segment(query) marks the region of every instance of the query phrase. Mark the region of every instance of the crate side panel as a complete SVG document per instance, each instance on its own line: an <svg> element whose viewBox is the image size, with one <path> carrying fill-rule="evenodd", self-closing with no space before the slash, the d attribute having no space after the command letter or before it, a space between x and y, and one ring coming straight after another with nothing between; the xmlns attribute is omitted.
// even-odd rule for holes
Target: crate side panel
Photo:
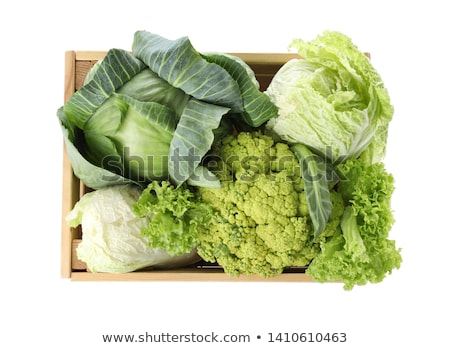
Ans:
<svg viewBox="0 0 450 348"><path fill-rule="evenodd" d="M73 239L80 235L79 230L70 228L64 219L79 199L79 181L73 173L72 167L68 156L66 147L63 141L63 176L62 199L61 244L61 276L64 278L70 278L72 269L72 243ZM75 51L67 51L65 55L65 67L64 90L64 102L66 102L74 92L75 78Z"/></svg>
<svg viewBox="0 0 450 348"><path fill-rule="evenodd" d="M257 276L246 276L232 277L220 271L209 271L189 268L187 269L165 270L157 270L145 272L135 272L119 274L105 273L75 272L72 275L72 281L177 281L182 281L197 282L195 281L207 282L211 281L218 282L315 282L309 275L302 273L285 273L269 278L264 278Z"/></svg>

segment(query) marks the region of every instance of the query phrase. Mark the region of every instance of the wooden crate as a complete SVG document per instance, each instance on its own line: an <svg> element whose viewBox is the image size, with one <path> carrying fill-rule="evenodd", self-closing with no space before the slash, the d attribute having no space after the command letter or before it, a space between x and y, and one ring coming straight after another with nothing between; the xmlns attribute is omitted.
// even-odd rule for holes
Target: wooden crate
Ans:
<svg viewBox="0 0 450 348"><path fill-rule="evenodd" d="M305 274L305 268L291 268L284 273L267 279L257 276L250 276L230 277L219 267L202 262L192 266L169 270L158 270L138 271L124 274L92 273L87 270L85 264L76 258L76 248L82 237L82 228L70 228L65 221L65 217L78 201L89 189L74 176L70 161L64 147L63 162L63 185L62 208L62 240L61 273L62 278L68 278L79 281L83 280L94 281L106 280L115 281L267 281L271 282L280 281L285 282L289 281L300 282L312 281L311 277ZM64 102L66 102L75 91L82 86L86 74L97 61L105 56L106 52L96 51L67 51L65 57L65 83ZM259 82L262 90L266 89L273 76L286 61L298 56L294 54L250 53L231 53L240 57L248 63L254 71Z"/></svg>

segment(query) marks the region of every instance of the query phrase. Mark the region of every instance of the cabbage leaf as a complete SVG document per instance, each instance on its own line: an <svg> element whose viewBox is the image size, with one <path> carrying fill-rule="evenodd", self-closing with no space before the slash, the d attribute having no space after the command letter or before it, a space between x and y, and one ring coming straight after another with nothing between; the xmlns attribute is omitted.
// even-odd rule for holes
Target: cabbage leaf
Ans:
<svg viewBox="0 0 450 348"><path fill-rule="evenodd" d="M219 65L228 71L238 84L242 95L243 111L241 115L244 121L249 125L253 127L259 127L268 120L277 115L277 108L266 94L259 91L259 84L255 77L254 72L250 69L246 63L239 58L228 54L217 53L204 54L204 58Z"/></svg>
<svg viewBox="0 0 450 348"><path fill-rule="evenodd" d="M214 129L218 128L223 115L227 113L230 109L225 107L209 104L192 98L188 102L178 123L170 144L170 156L171 160L167 163L170 177L175 184L179 185L186 181L192 175L206 153L210 149L214 139ZM217 180L214 175L211 181L216 182Z"/></svg>
<svg viewBox="0 0 450 348"><path fill-rule="evenodd" d="M137 31L135 34L132 49L135 56L141 60L153 71L165 80L175 87L179 88L199 100L218 105L228 107L234 112L240 112L243 110L240 91L237 83L228 72L218 65L207 61L195 49L192 45L188 37L184 37L174 40L169 40L158 35L147 31Z"/></svg>
<svg viewBox="0 0 450 348"><path fill-rule="evenodd" d="M220 185L218 179L205 168L201 168L201 161L211 147L216 135L224 133L219 128L224 125L223 118L245 119L251 125L260 124L276 114L276 109L267 96L258 90L253 72L243 61L219 55L212 56L208 59L195 50L186 36L172 41L146 31L137 31L134 37L132 53L119 49L110 49L102 60L97 62L86 77L84 86L77 90L62 108L58 111L60 120L64 119L63 130L73 129L72 136L66 138L66 142L71 142L69 156L72 162L77 162L76 175L88 186L95 189L111 183L131 180L144 187L152 180L169 180L177 186L185 182L198 186L215 187ZM87 175L93 166L102 169L94 171L103 175Z"/></svg>
<svg viewBox="0 0 450 348"><path fill-rule="evenodd" d="M80 137L81 131L68 120L66 115L61 107L57 112L63 136L65 147L67 154L70 159L73 172L75 176L79 178L87 187L99 189L110 186L132 183L133 181L124 177L124 176L114 173L107 169L98 166L92 163L88 160L86 155L82 154L85 147L83 144L83 136Z"/></svg>
<svg viewBox="0 0 450 348"><path fill-rule="evenodd" d="M302 143L336 163L361 156L365 161L372 163L380 161L384 156L387 137L388 125L393 115L393 109L389 96L379 75L369 60L351 41L348 37L338 32L326 31L324 34L309 42L297 39L292 42L291 47L298 50L299 58L290 60L277 72L267 90L267 94L279 109L278 116L269 120L267 127L283 139L291 143Z"/></svg>
<svg viewBox="0 0 450 348"><path fill-rule="evenodd" d="M328 185L329 181L326 163L322 158L314 154L304 145L297 143L299 144L292 145L291 148L301 165L305 191L308 208L314 229L314 238L316 239L325 229L331 218L332 210L332 205L329 187Z"/></svg>
<svg viewBox="0 0 450 348"><path fill-rule="evenodd" d="M88 83L76 92L63 107L64 112L72 123L83 129L85 123L98 108L105 101L118 89L133 78L138 73L145 68L145 65L125 50L117 49L111 49L99 65Z"/></svg>

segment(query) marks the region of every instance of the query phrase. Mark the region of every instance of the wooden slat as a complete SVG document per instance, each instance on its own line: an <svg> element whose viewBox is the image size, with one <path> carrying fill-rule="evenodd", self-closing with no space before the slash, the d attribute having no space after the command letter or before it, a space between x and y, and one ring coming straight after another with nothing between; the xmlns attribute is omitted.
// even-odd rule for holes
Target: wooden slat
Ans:
<svg viewBox="0 0 450 348"><path fill-rule="evenodd" d="M87 74L92 67L97 61L98 60L85 60L83 61L76 61L76 71L75 86L75 90L77 90L83 86L84 85L84 81Z"/></svg>
<svg viewBox="0 0 450 348"><path fill-rule="evenodd" d="M65 144L63 142L63 182L62 195L63 193L62 201L61 242L61 276L64 278L70 278L72 269L72 241L76 238L81 238L81 229L74 229L69 227L65 219L67 215L79 199L79 179L74 176L70 161L68 157Z"/></svg>
<svg viewBox="0 0 450 348"><path fill-rule="evenodd" d="M307 275L302 271L293 271L271 278L262 278L258 276L251 276L231 277L223 272L223 270L217 267L198 266L194 265L182 268L173 269L137 271L123 274L93 273L89 272L85 263L79 260L76 255L76 250L82 239L74 239L72 243L72 280L142 280L165 281L167 280L180 281L184 280L189 281L276 281L313 281L311 277Z"/></svg>
<svg viewBox="0 0 450 348"><path fill-rule="evenodd" d="M81 242L83 240L79 239L74 239L72 242L72 254L71 258L72 266L72 270L77 271L86 271L87 269L86 263L78 259L77 255L76 250L78 246Z"/></svg>
<svg viewBox="0 0 450 348"><path fill-rule="evenodd" d="M65 69L64 92L64 103L66 103L72 94L73 94L75 85L75 52L73 51L67 51L65 54Z"/></svg>
<svg viewBox="0 0 450 348"><path fill-rule="evenodd" d="M68 226L65 220L65 217L79 199L79 180L74 176L71 164L67 154L66 146L63 141L63 172L62 203L62 212L61 251L61 276L64 278L70 278L72 270L72 241L76 235L75 231ZM75 51L67 51L65 55L65 71L64 94L64 102L66 102L74 92L75 78Z"/></svg>
<svg viewBox="0 0 450 348"><path fill-rule="evenodd" d="M292 53L252 53L238 52L234 52L229 54L239 57L245 61L250 65L269 64L283 64L289 59L298 57L298 54ZM73 51L76 56L76 61L98 60L104 58L107 52L108 51Z"/></svg>
<svg viewBox="0 0 450 348"><path fill-rule="evenodd" d="M220 271L207 270L191 268L173 270L155 270L144 272L135 272L120 274L101 273L79 272L72 272L72 281L191 281L198 281L202 282L206 281L223 282L315 282L312 278L306 274L302 273L287 273L269 278L264 278L257 276L246 276L232 277Z"/></svg>
<svg viewBox="0 0 450 348"><path fill-rule="evenodd" d="M75 51L76 59L78 61L94 60L96 61L104 58L107 52L108 51Z"/></svg>
<svg viewBox="0 0 450 348"><path fill-rule="evenodd" d="M235 52L230 54L238 57L244 60L248 64L253 67L262 65L266 65L271 66L276 65L280 66L290 59L297 58L300 56L294 53L245 53Z"/></svg>

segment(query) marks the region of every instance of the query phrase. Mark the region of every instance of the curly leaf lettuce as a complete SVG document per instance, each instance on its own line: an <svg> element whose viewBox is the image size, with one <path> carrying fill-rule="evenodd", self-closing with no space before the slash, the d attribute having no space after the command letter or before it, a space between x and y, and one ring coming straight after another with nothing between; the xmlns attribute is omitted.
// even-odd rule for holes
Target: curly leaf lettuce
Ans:
<svg viewBox="0 0 450 348"><path fill-rule="evenodd" d="M141 232L148 240L149 247L163 250L172 255L181 255L188 252L197 246L199 243L198 233L199 229L209 223L212 215L212 209L210 205L199 201L193 193L186 186L175 187L166 181L157 182L153 180L142 193L138 200L133 207L133 211L137 216L150 219L146 225L141 227Z"/></svg>
<svg viewBox="0 0 450 348"><path fill-rule="evenodd" d="M341 178L346 178L338 184L338 191L342 196L346 205L344 213L341 219L340 227L331 238L321 244L321 251L312 262L306 272L319 282L334 281L343 281L345 289L350 290L356 285L364 285L369 282L374 283L380 282L395 269L399 268L402 261L400 250L396 246L395 241L388 239L394 220L390 204L392 194L394 190L394 183L393 176L386 172L383 163L369 164L361 160L350 160L338 166Z"/></svg>

